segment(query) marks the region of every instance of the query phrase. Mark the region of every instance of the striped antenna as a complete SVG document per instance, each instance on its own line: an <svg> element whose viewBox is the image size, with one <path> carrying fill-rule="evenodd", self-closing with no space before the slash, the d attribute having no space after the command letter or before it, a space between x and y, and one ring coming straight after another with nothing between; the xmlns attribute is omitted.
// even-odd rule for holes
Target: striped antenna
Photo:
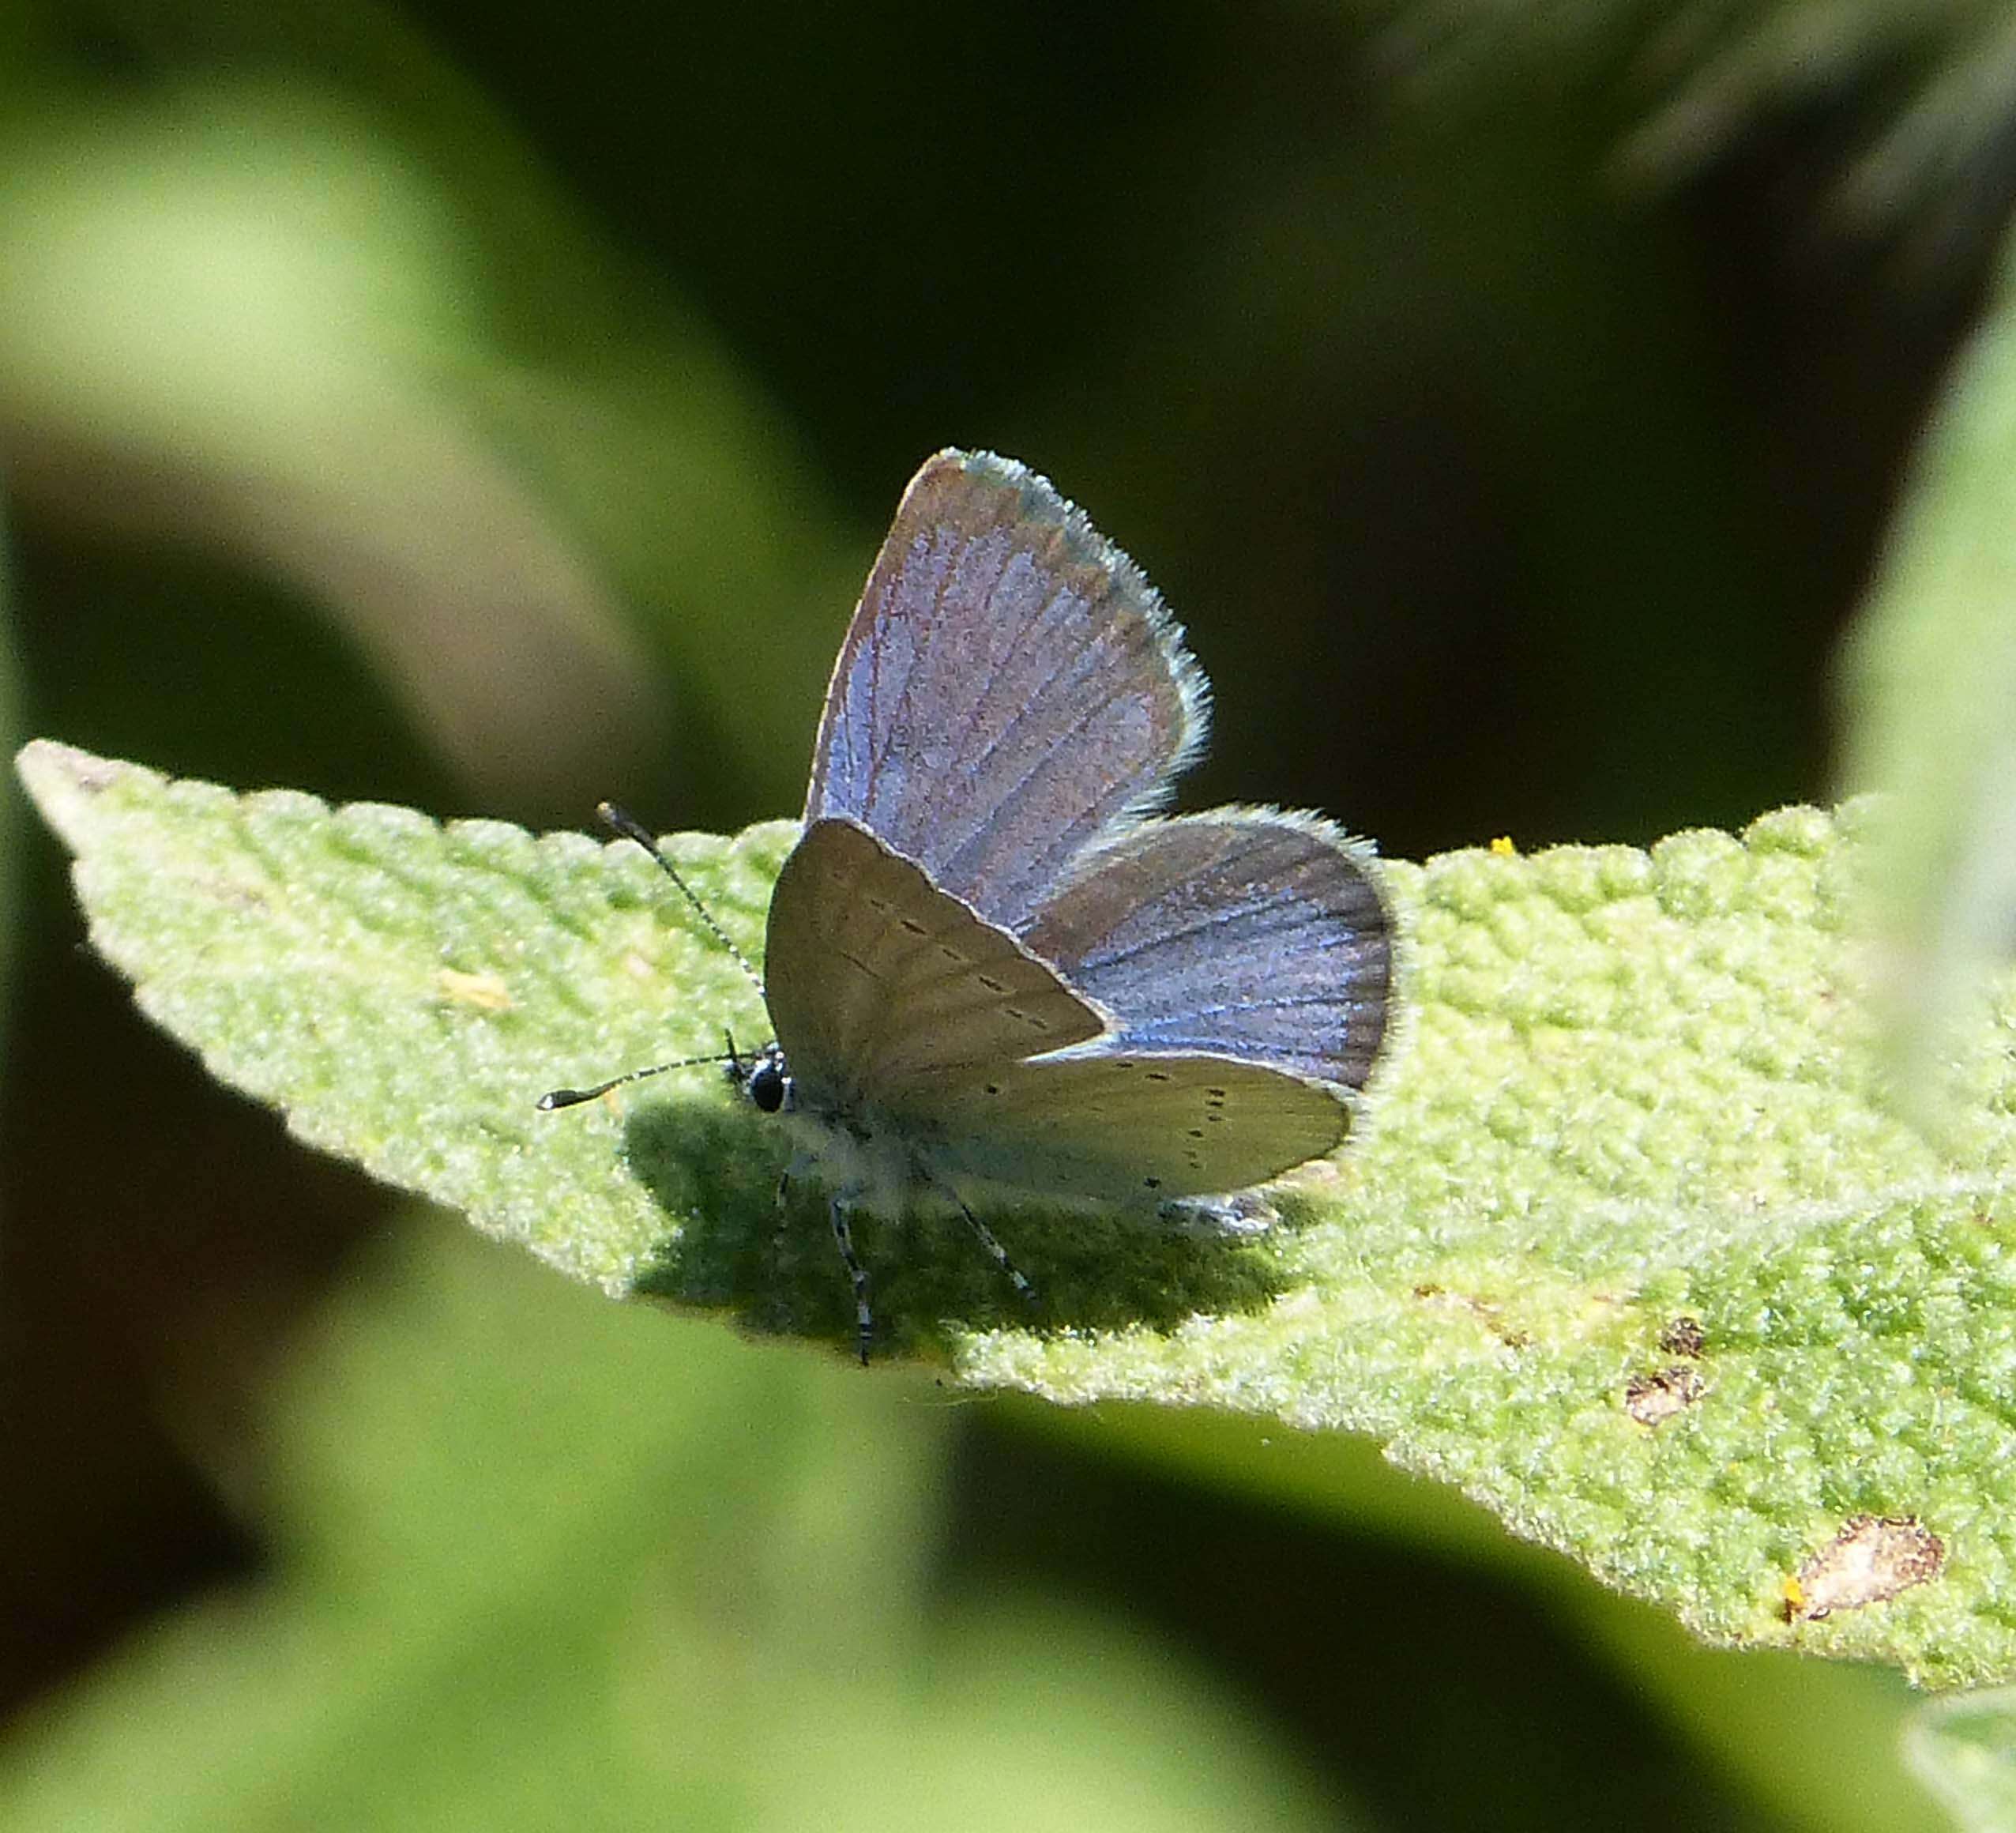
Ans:
<svg viewBox="0 0 2016 1833"><path fill-rule="evenodd" d="M654 836L630 814L606 800L597 806L598 818L619 837L632 841L643 849L673 882L711 935L762 992L762 977L660 848ZM546 1093L536 1104L540 1111L551 1111L591 1101L618 1086L677 1069L725 1062L739 1067L741 1060L730 1037L725 1052L693 1057L633 1070L586 1088L562 1088Z"/></svg>
<svg viewBox="0 0 2016 1833"><path fill-rule="evenodd" d="M619 837L630 839L644 849L674 883L714 939L762 992L762 977L659 847L656 839L634 816L606 800L597 806L598 818ZM694 1061L720 1060L717 1059L698 1059Z"/></svg>
<svg viewBox="0 0 2016 1833"><path fill-rule="evenodd" d="M732 1048L726 1052L690 1058L634 1070L585 1089L563 1088L551 1091L540 1097L536 1105L540 1111L551 1111L592 1101L617 1086L673 1070L711 1063L740 1062Z"/></svg>

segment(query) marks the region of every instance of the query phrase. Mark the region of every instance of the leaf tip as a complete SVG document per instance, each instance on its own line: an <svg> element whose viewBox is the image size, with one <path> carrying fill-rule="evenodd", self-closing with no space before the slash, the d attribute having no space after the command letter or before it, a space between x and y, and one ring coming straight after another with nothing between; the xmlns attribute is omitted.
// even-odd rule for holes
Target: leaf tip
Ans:
<svg viewBox="0 0 2016 1833"><path fill-rule="evenodd" d="M51 739L31 740L16 754L16 771L27 792L46 821L74 849L79 849L92 804L108 790L131 777L152 775L135 765L104 758Z"/></svg>

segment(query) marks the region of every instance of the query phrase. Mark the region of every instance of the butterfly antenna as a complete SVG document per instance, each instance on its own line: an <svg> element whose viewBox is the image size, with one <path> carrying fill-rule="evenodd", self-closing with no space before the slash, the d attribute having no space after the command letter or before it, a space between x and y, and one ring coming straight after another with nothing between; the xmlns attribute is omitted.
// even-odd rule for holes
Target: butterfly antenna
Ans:
<svg viewBox="0 0 2016 1833"><path fill-rule="evenodd" d="M655 838L634 816L606 800L598 805L597 815L604 824L620 837L631 840L647 852L679 889L713 937L762 992L762 977L660 848ZM695 1063L724 1059L691 1059Z"/></svg>
<svg viewBox="0 0 2016 1833"><path fill-rule="evenodd" d="M540 1111L551 1111L592 1101L617 1086L674 1070L705 1064L739 1060L731 1052L689 1058L634 1070L585 1089L563 1088L551 1091L540 1097L536 1105Z"/></svg>

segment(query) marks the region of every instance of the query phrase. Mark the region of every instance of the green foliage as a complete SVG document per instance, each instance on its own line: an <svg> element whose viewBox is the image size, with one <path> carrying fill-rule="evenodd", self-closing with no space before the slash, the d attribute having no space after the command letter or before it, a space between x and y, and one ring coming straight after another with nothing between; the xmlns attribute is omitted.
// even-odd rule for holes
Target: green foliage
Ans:
<svg viewBox="0 0 2016 1833"><path fill-rule="evenodd" d="M928 1221L862 1229L883 1314L900 1341L966 1383L1063 1399L1143 1398L1374 1434L1400 1464L1457 1484L1510 1523L1713 1639L1883 1659L1942 1684L2016 1672L2003 1580L2012 1545L2012 1117L2010 980L1979 999L1952 1065L1965 1101L1932 1143L1885 1102L1856 896L1864 810L1772 815L1743 836L1687 833L1656 847L1473 851L1387 870L1410 944L1405 1039L1379 1080L1369 1136L1278 1187L1285 1225L1256 1244L1020 1210L993 1219L1044 1293L1046 1319L1032 1329L961 1232ZM21 761L31 792L73 849L96 946L136 983L141 1003L228 1082L277 1105L300 1137L442 1203L604 1289L729 1310L757 1327L845 1340L848 1305L813 1200L779 1241L772 1197L782 1143L704 1070L636 1086L583 1113L536 1113L542 1089L762 1033L761 1004L636 849L274 793L242 797L41 742ZM730 841L682 836L675 855L747 945L792 830L773 823Z"/></svg>
<svg viewBox="0 0 2016 1833"><path fill-rule="evenodd" d="M1964 1L1723 10L1374 6L1402 29L1368 47L1333 16L1086 16L1069 55L1021 56L1026 22L973 12L956 32L835 13L779 38L732 10L593 14L555 32L473 10L24 8L0 23L0 415L25 504L29 728L225 779L363 785L525 818L664 778L645 654L678 687L679 794L690 820L789 805L833 637L903 472L945 439L991 441L1040 461L1139 551L1191 619L1223 714L1224 793L1325 801L1391 836L1731 822L1811 782L1811 709L1785 631L1818 627L1860 574L1870 495L2005 207L2003 11ZM1848 942L1839 891L1871 836L1810 816L1654 851L1457 856L1397 881L1418 940L1415 1046L1382 1090L1379 1126L1284 1195L1271 1242L1214 1245L1039 1215L1003 1216L1047 1330L1033 1334L956 1229L863 1229L893 1347L1000 1392L987 1411L1438 1557L1488 1564L1614 1665L1681 1739L1782 1818L1885 1829L1932 1812L1890 1757L1904 1691L1890 1673L1791 1652L1866 1651L1934 1679L2006 1672L2003 1037L1977 976L2003 950L2009 863L2006 295L1939 415L1857 655L1850 788L1883 787L1884 954ZM927 1595L948 1434L897 1356L871 1377L776 1345L762 1356L405 1218L390 1261L340 1297L261 1415L273 1469L236 1413L194 1452L273 1557L266 1577L130 1637L11 1746L0 1818L24 1825L1279 1824L1308 1809L1251 1707L1188 1685L1160 1645ZM845 1299L816 1206L775 1220L777 1140L701 1070L541 1117L553 1085L764 1033L761 1006L640 860L577 837L201 787L39 751L43 798L80 853L100 944L226 1079L285 1110L303 1136L471 1214L607 1291L647 1294L823 1342L844 1340ZM115 1286L153 1300L98 1184L58 1168L8 1216L20 1404L68 1421L81 1374L134 1417L219 1378L180 1368L130 1391ZM2002 1700L1935 1702L1912 1745L1916 1771L1973 1827L2015 1822ZM215 1194L197 1142L92 1123L164 1240L201 1246ZM29 947L17 1079L46 1091L52 1028L138 1110L156 1090ZM9 1545L25 1643L55 1590L47 1549L96 1534L79 1496L18 1453ZM788 830L688 840L689 866L746 941ZM1687 1797L1552 1776L1563 1819L1720 1822ZM1921 258L1900 281L1808 239L1822 205ZM137 531L231 556L185 578L151 546L108 568L98 533ZM1893 1057L1869 1050L1866 981L1932 1018ZM1863 1555L1894 1577L1943 1562L1888 1603L1842 1604ZM1450 1729L1497 1808L1492 1722ZM391 754L408 742L452 762L460 789L417 783ZM1255 1616L1260 1574L1228 1562L1227 1609ZM15 1128L58 1160L46 1097ZM1377 1625L1338 1667L1381 1675Z"/></svg>
<svg viewBox="0 0 2016 1833"><path fill-rule="evenodd" d="M1966 0L1928 6L1894 0L1819 0L1700 9L1676 32L1669 9L1645 0L1600 0L1570 9L1390 0L1386 9L1418 40L1425 70L1439 88L1455 81L1488 91L1504 87L1512 70L1558 84L1609 85L1630 99L1616 164L1639 183L1671 183L1712 161L1762 122L1819 96L1839 96L1859 85L1867 99L1854 132L1838 149L1826 198L1832 215L1865 232L1905 224L1928 238L1978 206L1969 190L1990 184L2007 106L1999 47L2007 17L1997 6Z"/></svg>
<svg viewBox="0 0 2016 1833"><path fill-rule="evenodd" d="M625 1829L663 1826L1069 1827L1334 1826L1288 1754L1239 1729L1232 1705L1159 1651L1032 1599L931 1597L928 1560L935 1511L928 1477L950 1418L908 1384L865 1384L844 1367L814 1370L594 1300L416 1217L322 1317L271 1398L269 1463L249 1498L284 1554L279 1574L248 1592L215 1598L128 1645L75 1697L17 1734L0 1783L0 1820L10 1827L208 1830L224 1827Z"/></svg>
<svg viewBox="0 0 2016 1833"><path fill-rule="evenodd" d="M1886 823L1875 879L1884 932L1899 952L1890 988L1898 1024L1899 1075L1913 1087L1942 1079L1945 1027L1957 1014L1961 1024L1983 968L2007 957L2016 899L2016 740L2008 714L2016 679L2016 513L2010 481L2016 475L2016 323L2014 257L2006 258L1999 300L1973 341L1916 459L1914 487L1890 534L1881 574L1847 652L1844 677L1850 700L1846 767L1850 781L1881 787L1894 798L1898 818Z"/></svg>

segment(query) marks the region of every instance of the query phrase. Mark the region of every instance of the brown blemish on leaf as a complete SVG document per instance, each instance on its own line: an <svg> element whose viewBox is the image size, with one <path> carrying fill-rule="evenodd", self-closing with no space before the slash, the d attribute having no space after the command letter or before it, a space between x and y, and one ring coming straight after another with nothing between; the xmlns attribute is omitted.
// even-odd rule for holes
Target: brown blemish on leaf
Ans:
<svg viewBox="0 0 2016 1833"><path fill-rule="evenodd" d="M1697 1370L1684 1365L1675 1365L1648 1374L1634 1375L1627 1380L1624 1391L1624 1406L1632 1417L1647 1428L1655 1427L1695 1403L1706 1391L1706 1382Z"/></svg>
<svg viewBox="0 0 2016 1833"><path fill-rule="evenodd" d="M1937 1578L1944 1568L1944 1542L1913 1515L1877 1517L1862 1514L1850 1519L1831 1542L1805 1560L1785 1588L1787 1617L1791 1621L1817 1621L1838 1610L1857 1609L1893 1598L1902 1590Z"/></svg>
<svg viewBox="0 0 2016 1833"><path fill-rule="evenodd" d="M1664 1354L1698 1358L1705 1350L1706 1338L1700 1321L1690 1315L1682 1315L1670 1319L1661 1330L1657 1346Z"/></svg>

